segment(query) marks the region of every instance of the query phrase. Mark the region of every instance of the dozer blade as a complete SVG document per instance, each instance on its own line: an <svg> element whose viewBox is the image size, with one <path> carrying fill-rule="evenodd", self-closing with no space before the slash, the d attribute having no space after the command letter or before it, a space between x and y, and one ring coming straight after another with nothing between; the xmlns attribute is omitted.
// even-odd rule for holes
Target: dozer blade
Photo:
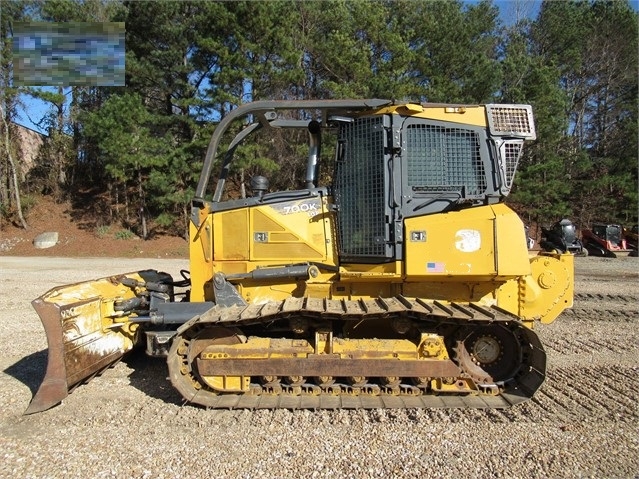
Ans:
<svg viewBox="0 0 639 479"><path fill-rule="evenodd" d="M45 330L48 346L48 361L45 377L24 414L31 414L46 410L61 402L73 387L89 379L116 362L127 352L133 348L137 324L130 322L126 312L116 311L115 304L136 297L134 289L121 283L123 279L128 278L143 281L138 272L117 276L55 288L33 301L32 305L38 314Z"/></svg>

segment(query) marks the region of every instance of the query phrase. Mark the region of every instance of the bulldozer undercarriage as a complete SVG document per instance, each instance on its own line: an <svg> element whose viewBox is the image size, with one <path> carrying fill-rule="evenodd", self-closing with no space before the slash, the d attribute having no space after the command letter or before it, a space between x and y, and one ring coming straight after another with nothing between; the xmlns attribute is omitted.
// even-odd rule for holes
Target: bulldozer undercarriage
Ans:
<svg viewBox="0 0 639 479"><path fill-rule="evenodd" d="M188 402L211 408L403 408L442 407L505 408L529 399L545 379L545 354L536 334L512 315L496 307L487 307L469 303L428 302L400 297L354 301L305 298L294 298L257 305L216 308L180 326L167 358L171 382Z"/></svg>

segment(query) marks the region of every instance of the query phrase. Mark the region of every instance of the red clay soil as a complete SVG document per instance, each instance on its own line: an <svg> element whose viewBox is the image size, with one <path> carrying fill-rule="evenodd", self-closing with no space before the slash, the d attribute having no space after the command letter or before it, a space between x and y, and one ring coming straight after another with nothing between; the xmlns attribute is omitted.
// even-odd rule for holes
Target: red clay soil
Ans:
<svg viewBox="0 0 639 479"><path fill-rule="evenodd" d="M122 233L124 228L117 226L98 228L86 221L73 219L77 216L68 203L57 204L43 197L26 215L26 220L29 226L26 230L5 222L0 225L0 256L51 256L74 257L127 257L150 258L188 258L188 242L182 238L165 235L160 235L145 241L138 237ZM42 232L58 232L58 242L55 246L44 249L34 248L33 241Z"/></svg>

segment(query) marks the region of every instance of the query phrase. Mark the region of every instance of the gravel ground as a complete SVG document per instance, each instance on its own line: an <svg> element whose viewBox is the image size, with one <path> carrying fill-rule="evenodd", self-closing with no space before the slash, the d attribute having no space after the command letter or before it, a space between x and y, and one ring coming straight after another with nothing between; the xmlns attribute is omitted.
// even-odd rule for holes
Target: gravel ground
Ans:
<svg viewBox="0 0 639 479"><path fill-rule="evenodd" d="M0 478L104 478L247 477L507 477L626 478L639 477L639 351L639 260L635 258L576 258L576 306L551 325L537 327L548 354L547 380L533 400L508 410L295 410L206 410L184 404L166 380L166 363L148 360L136 353L87 384L78 388L59 406L38 415L21 416L43 377L46 360L46 340L39 319L28 302L56 285L151 267L175 274L187 265L185 260L91 259L0 257L0 311L2 356L0 360Z"/></svg>

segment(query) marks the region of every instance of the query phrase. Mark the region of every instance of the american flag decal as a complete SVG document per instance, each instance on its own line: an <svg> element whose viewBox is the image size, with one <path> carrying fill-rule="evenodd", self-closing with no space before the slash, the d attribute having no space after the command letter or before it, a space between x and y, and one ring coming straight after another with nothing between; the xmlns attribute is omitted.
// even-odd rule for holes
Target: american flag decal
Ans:
<svg viewBox="0 0 639 479"><path fill-rule="evenodd" d="M440 273L444 272L444 263L440 262L427 262L426 264L426 268L427 272L432 273Z"/></svg>

